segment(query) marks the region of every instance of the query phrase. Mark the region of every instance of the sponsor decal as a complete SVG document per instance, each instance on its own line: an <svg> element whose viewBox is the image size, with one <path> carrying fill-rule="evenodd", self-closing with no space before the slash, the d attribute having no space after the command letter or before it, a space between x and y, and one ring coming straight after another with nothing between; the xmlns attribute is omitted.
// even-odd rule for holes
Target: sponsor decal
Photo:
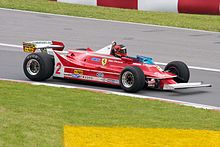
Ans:
<svg viewBox="0 0 220 147"><path fill-rule="evenodd" d="M103 58L102 61L102 65L105 66L107 64L108 60L109 59Z"/></svg>
<svg viewBox="0 0 220 147"><path fill-rule="evenodd" d="M133 65L137 65L140 66L142 64L138 63L133 63Z"/></svg>
<svg viewBox="0 0 220 147"><path fill-rule="evenodd" d="M99 77L103 78L104 76L104 74L102 73L97 73L96 76Z"/></svg>
<svg viewBox="0 0 220 147"><path fill-rule="evenodd" d="M109 83L119 84L119 80L106 78L100 77L94 77L93 80L98 81ZM103 74L103 76L104 76L104 75Z"/></svg>
<svg viewBox="0 0 220 147"><path fill-rule="evenodd" d="M112 83L119 84L119 80L111 79L107 79L107 82Z"/></svg>
<svg viewBox="0 0 220 147"><path fill-rule="evenodd" d="M123 62L119 60L110 60L112 59L108 60L110 62L122 64Z"/></svg>
<svg viewBox="0 0 220 147"><path fill-rule="evenodd" d="M81 70L74 70L74 74L83 75L83 71Z"/></svg>
<svg viewBox="0 0 220 147"><path fill-rule="evenodd" d="M81 75L77 74L72 74L71 76L74 78L80 78Z"/></svg>
<svg viewBox="0 0 220 147"><path fill-rule="evenodd" d="M36 48L35 44L29 43L24 43L23 46L23 51L26 52L35 52Z"/></svg>
<svg viewBox="0 0 220 147"><path fill-rule="evenodd" d="M115 79L104 78L103 79L104 75L103 73L97 73L96 76L91 76L76 74L66 73L63 75L68 76L74 78L80 79L91 80L103 82L110 83L119 84L119 80Z"/></svg>
<svg viewBox="0 0 220 147"><path fill-rule="evenodd" d="M163 71L162 67L161 69L160 66L156 66L156 67L159 71Z"/></svg>
<svg viewBox="0 0 220 147"><path fill-rule="evenodd" d="M89 80L93 80L93 77L91 76L79 76L83 79Z"/></svg>
<svg viewBox="0 0 220 147"><path fill-rule="evenodd" d="M72 76L72 74L66 73L64 73L64 76Z"/></svg>
<svg viewBox="0 0 220 147"><path fill-rule="evenodd" d="M33 41L33 43L40 44L52 44L52 41Z"/></svg>
<svg viewBox="0 0 220 147"><path fill-rule="evenodd" d="M101 59L100 58L92 57L91 60L96 62L100 62Z"/></svg>

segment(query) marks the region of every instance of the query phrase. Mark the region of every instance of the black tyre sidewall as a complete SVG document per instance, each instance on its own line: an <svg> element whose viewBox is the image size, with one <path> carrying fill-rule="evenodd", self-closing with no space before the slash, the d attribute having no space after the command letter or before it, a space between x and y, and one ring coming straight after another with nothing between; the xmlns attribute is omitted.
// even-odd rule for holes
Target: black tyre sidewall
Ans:
<svg viewBox="0 0 220 147"><path fill-rule="evenodd" d="M177 77L173 79L178 83L187 83L189 80L190 76L190 72L188 67L184 62L180 61L173 61L169 63L168 63L165 68L164 70L166 71L170 69L171 67L175 67L178 71L178 77ZM180 77L182 78L180 79L181 78L177 78Z"/></svg>
<svg viewBox="0 0 220 147"><path fill-rule="evenodd" d="M48 79L53 75L54 71L54 57L52 55L44 54L47 56L45 60L46 60L46 67L45 65L47 73L45 74L48 75L44 78Z"/></svg>
<svg viewBox="0 0 220 147"><path fill-rule="evenodd" d="M23 65L23 69L25 74L30 80L37 81L43 81L49 78L53 75L54 69L54 63L53 58L52 56L45 53L33 53L29 55L25 58ZM26 67L29 60L32 60L30 59L34 59L38 61L40 65L40 70L36 75L32 75L28 72Z"/></svg>
<svg viewBox="0 0 220 147"><path fill-rule="evenodd" d="M127 92L129 92L133 93L138 91L142 89L143 89L143 88L145 85L145 76L143 72L139 67L135 66L129 66L125 67L122 71L120 75L120 84L121 88ZM129 71L133 74L134 78L134 84L129 88L125 87L122 82L122 76L124 72L127 72L125 71Z"/></svg>

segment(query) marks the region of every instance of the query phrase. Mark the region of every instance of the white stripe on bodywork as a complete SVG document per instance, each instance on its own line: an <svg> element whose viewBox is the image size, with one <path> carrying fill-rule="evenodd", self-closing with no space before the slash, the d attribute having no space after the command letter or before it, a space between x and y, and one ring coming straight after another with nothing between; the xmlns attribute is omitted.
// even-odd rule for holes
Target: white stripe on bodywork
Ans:
<svg viewBox="0 0 220 147"><path fill-rule="evenodd" d="M120 85L119 80L110 78L106 78L94 76L79 74L69 73L65 73L64 76L70 78L87 80L93 81L100 82L110 83L119 85L119 83ZM77 77L74 77L75 76Z"/></svg>
<svg viewBox="0 0 220 147"><path fill-rule="evenodd" d="M78 68L72 67L64 66L64 68L69 68L75 70L79 70L88 71L102 73L108 74L121 75L119 73L109 72L98 70L94 70L82 68Z"/></svg>
<svg viewBox="0 0 220 147"><path fill-rule="evenodd" d="M53 53L55 61L54 68L54 72L53 76L56 77L64 78L64 67L62 63L55 53L54 51Z"/></svg>

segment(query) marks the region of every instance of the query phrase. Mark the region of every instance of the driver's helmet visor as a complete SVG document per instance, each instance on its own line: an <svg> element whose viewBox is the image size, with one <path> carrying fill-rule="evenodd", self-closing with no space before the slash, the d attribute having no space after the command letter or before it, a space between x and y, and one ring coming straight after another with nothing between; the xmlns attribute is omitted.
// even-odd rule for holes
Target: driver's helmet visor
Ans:
<svg viewBox="0 0 220 147"><path fill-rule="evenodd" d="M127 49L124 47L120 49L119 52L119 53L123 54L127 54Z"/></svg>

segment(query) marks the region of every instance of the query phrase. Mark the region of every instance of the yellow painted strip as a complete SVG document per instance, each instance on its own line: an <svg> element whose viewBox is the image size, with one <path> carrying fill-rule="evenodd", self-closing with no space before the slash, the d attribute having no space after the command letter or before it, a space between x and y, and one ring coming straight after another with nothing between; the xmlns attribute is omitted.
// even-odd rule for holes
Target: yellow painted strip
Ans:
<svg viewBox="0 0 220 147"><path fill-rule="evenodd" d="M143 147L156 146L179 147L216 147L220 147L220 131L196 130L169 129L162 129L158 128L154 129L142 128L122 128L92 127L82 127L64 126L64 146L67 147Z"/></svg>

